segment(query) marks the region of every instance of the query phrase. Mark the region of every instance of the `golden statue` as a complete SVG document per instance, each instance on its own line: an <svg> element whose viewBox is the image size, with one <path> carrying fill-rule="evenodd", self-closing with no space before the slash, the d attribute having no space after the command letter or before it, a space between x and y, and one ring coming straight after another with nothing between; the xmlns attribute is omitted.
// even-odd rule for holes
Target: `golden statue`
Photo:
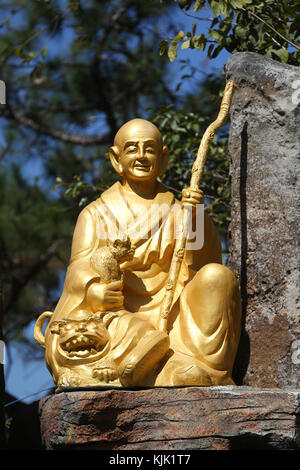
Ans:
<svg viewBox="0 0 300 470"><path fill-rule="evenodd" d="M221 248L219 237L209 216L197 209L203 208L204 196L198 185L202 172L209 142L228 114L233 87L231 83L226 87L219 117L204 134L193 169L190 187L184 190L180 204L160 181L168 162L168 151L156 126L142 118L126 122L117 133L109 153L111 162L121 180L109 188L96 200L83 209L78 218L73 237L70 263L67 272L63 292L54 312L45 312L38 318L35 328L35 338L45 349L46 362L59 391L67 388L78 387L138 387L195 385L204 386L234 384L231 375L240 336L241 306L238 283L230 270L222 265ZM203 243L189 241L188 222L197 229L194 233L203 232ZM43 336L42 327L46 318L51 318Z"/></svg>

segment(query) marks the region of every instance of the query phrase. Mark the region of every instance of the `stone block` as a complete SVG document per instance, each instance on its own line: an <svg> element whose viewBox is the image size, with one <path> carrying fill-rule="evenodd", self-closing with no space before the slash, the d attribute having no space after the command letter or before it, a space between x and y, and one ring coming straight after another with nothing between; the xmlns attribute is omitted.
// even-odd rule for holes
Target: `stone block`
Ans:
<svg viewBox="0 0 300 470"><path fill-rule="evenodd" d="M40 401L41 430L44 447L49 450L68 449L121 450L222 450L249 449L300 449L299 409L300 392L293 390L267 389L257 389L248 387L224 386L222 387L195 387L146 389L137 391L124 389L72 391L60 393L46 397Z"/></svg>
<svg viewBox="0 0 300 470"><path fill-rule="evenodd" d="M300 190L299 165L300 145L300 68L283 64L254 53L238 53L231 56L226 65L227 79L233 79L238 86L232 101L229 146L231 158L231 181L232 193L231 216L231 249L230 266L240 282L243 308L243 331L234 373L237 383L257 387L300 387L300 314L299 291L300 280L299 231L299 212Z"/></svg>

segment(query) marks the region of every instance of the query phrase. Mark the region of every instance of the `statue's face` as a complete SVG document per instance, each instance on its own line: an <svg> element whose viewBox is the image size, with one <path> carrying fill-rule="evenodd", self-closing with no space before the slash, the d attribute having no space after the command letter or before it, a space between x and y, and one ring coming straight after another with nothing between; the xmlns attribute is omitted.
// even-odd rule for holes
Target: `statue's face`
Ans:
<svg viewBox="0 0 300 470"><path fill-rule="evenodd" d="M115 147L118 155L119 173L125 178L129 180L146 182L156 179L162 172L162 167L164 164L164 157L167 150L163 145L161 135L157 128L147 121L137 119L122 127L117 135L115 141Z"/></svg>
<svg viewBox="0 0 300 470"><path fill-rule="evenodd" d="M151 180L156 178L159 174L159 162L162 149L157 140L151 136L143 135L141 136L134 136L126 141L120 153L119 161L122 167L125 176L129 179L136 180L136 179Z"/></svg>

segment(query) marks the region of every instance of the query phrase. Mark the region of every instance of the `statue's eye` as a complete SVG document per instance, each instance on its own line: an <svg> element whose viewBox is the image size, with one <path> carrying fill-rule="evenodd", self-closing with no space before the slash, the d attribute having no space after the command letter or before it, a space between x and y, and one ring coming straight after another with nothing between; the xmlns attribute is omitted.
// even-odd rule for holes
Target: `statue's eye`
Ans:
<svg viewBox="0 0 300 470"><path fill-rule="evenodd" d="M135 146L129 146L127 150L127 153L135 153L137 149L137 147Z"/></svg>
<svg viewBox="0 0 300 470"><path fill-rule="evenodd" d="M145 149L147 153L155 154L153 153L155 153L155 149L152 147L148 147Z"/></svg>

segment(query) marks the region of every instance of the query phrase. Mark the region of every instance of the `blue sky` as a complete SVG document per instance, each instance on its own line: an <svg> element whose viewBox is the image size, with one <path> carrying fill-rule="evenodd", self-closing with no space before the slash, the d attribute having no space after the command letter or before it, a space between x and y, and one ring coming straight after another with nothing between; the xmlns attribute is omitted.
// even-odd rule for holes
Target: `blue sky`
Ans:
<svg viewBox="0 0 300 470"><path fill-rule="evenodd" d="M47 369L43 359L34 359L30 354L30 350L20 343L15 342L11 342L6 357L5 371L6 375L6 388L7 392L27 403L30 403L46 395L45 389L54 386L50 373ZM174 91L179 82L182 74L180 69L181 65L180 59L189 59L198 72L193 78L185 81L177 94L182 94L196 90L197 85L204 74L215 73L221 72L230 54L224 51L215 59L211 60L206 57L206 53L200 52L196 50L180 50L179 55L173 63L169 65L169 75L168 79ZM178 25L178 31L182 28L185 32L191 31L193 22L197 22L197 34L208 30L209 21L197 21L176 8L176 21ZM164 18L160 21L159 28L161 31L161 39L168 39L168 20ZM41 169L38 164L34 168L30 162L25 169L28 176L32 178L40 173ZM34 323L31 323L24 331L24 336L30 341L32 341ZM208 17L211 12L207 12L203 14Z"/></svg>

